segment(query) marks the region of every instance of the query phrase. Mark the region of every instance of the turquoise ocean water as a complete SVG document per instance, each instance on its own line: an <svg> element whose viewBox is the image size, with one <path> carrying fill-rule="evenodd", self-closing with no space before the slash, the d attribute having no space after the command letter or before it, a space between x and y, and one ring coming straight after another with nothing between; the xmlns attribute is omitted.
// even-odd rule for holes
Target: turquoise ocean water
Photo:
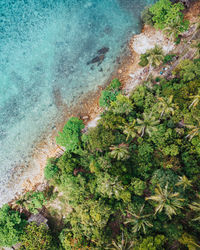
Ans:
<svg viewBox="0 0 200 250"><path fill-rule="evenodd" d="M55 100L55 92L68 105L75 105L77 97L104 84L116 66L116 59L120 54L130 37L140 31L140 13L146 5L152 4L155 0L36 0L0 0L0 7L0 204L9 200L12 196L12 187L8 190L7 184L13 173L14 166L23 166L29 158L35 143L43 132L49 129L49 133L62 114L61 110ZM94 58L105 58L101 62L91 63L98 60Z"/></svg>

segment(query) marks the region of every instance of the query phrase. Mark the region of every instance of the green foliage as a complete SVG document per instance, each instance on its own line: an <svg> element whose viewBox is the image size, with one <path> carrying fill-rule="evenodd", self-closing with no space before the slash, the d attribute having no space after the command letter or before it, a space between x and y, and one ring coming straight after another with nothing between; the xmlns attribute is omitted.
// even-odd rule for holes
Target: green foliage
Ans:
<svg viewBox="0 0 200 250"><path fill-rule="evenodd" d="M169 169L158 169L153 172L151 180L152 188L152 192L155 189L158 184L163 188L168 184L169 188L175 188L178 181L178 175L173 171Z"/></svg>
<svg viewBox="0 0 200 250"><path fill-rule="evenodd" d="M14 245L20 241L20 237L23 233L24 227L26 224L26 222L19 213L19 212L13 210L8 206L10 205L5 204L0 210L0 246L5 247L10 247Z"/></svg>
<svg viewBox="0 0 200 250"><path fill-rule="evenodd" d="M27 226L24 233L21 238L21 244L20 249L23 250L39 250L37 249L46 250L51 250L53 246L52 236L50 234L48 229L46 225L42 224L39 226L38 226L33 222Z"/></svg>
<svg viewBox="0 0 200 250"><path fill-rule="evenodd" d="M163 29L171 23L177 21L178 18L184 27L183 16L182 12L180 11L184 9L184 7L182 3L171 4L173 3L169 0L160 0L154 4L150 9L150 11L153 15L152 19L156 28Z"/></svg>
<svg viewBox="0 0 200 250"><path fill-rule="evenodd" d="M71 117L65 125L62 132L59 132L57 137L56 138L56 143L64 147L65 147L66 151L70 152L74 152L78 150L80 148L81 144L80 138L81 132L81 131L84 127L82 120L80 120L76 117Z"/></svg>
<svg viewBox="0 0 200 250"><path fill-rule="evenodd" d="M112 158L116 158L118 160L125 160L129 158L130 157L129 153L128 146L127 144L121 144L117 146L113 146L109 148L111 149L110 155Z"/></svg>
<svg viewBox="0 0 200 250"><path fill-rule="evenodd" d="M118 79L113 79L109 86L103 91L102 90L101 96L99 100L99 103L100 107L106 108L109 107L111 102L115 101L117 96L120 92L120 88L121 84Z"/></svg>
<svg viewBox="0 0 200 250"><path fill-rule="evenodd" d="M38 213L38 209L41 209L45 203L46 202L46 198L43 192L35 191L37 192L31 191L29 192L27 192L22 198L17 201L17 204L19 204L24 208L30 212L34 214L36 214Z"/></svg>
<svg viewBox="0 0 200 250"><path fill-rule="evenodd" d="M147 187L146 182L143 181L138 178L133 178L132 182L131 180L131 184L133 187L133 192L137 195L142 196L144 191L146 188Z"/></svg>
<svg viewBox="0 0 200 250"><path fill-rule="evenodd" d="M193 204L189 204L189 207L196 213L196 217L192 220L195 221L200 221L200 194L197 194L197 200L193 202L191 203Z"/></svg>
<svg viewBox="0 0 200 250"><path fill-rule="evenodd" d="M197 239L193 236L188 233L184 233L184 235L183 233L180 239L179 237L179 242L184 245L188 247L189 250L193 250L200 249L200 245L197 243Z"/></svg>
<svg viewBox="0 0 200 250"><path fill-rule="evenodd" d="M141 54L140 59L139 65L144 67L145 66L149 64L151 66L156 67L158 66L163 62L164 58L164 54L162 48L157 45L154 48L147 50L145 54Z"/></svg>
<svg viewBox="0 0 200 250"><path fill-rule="evenodd" d="M114 114L115 114L124 115L122 114L128 115L132 110L133 112L133 105L130 99L129 101L129 98L124 96L125 95L120 94L116 97L116 101L112 102L111 103L111 108Z"/></svg>
<svg viewBox="0 0 200 250"><path fill-rule="evenodd" d="M135 250L155 250L164 249L164 246L166 239L164 235L156 235L155 237L151 236L144 238L140 244L136 245Z"/></svg>
<svg viewBox="0 0 200 250"><path fill-rule="evenodd" d="M194 80L195 78L199 78L200 76L200 61L194 62L188 59L184 59L186 60L182 60L179 65L178 65L174 71L174 74L181 77L183 80L185 82Z"/></svg>
<svg viewBox="0 0 200 250"><path fill-rule="evenodd" d="M142 86L138 86L137 88L132 94L131 98L134 103L136 106L137 107L141 109L143 108L146 94L147 94L147 88L145 86L141 85Z"/></svg>
<svg viewBox="0 0 200 250"><path fill-rule="evenodd" d="M138 132L141 136L142 138L146 132L149 136L151 136L153 132L157 131L157 130L156 126L161 122L158 120L156 120L156 118L150 114L143 113L143 118L141 119L137 118L137 123L136 128Z"/></svg>
<svg viewBox="0 0 200 250"><path fill-rule="evenodd" d="M145 54L141 54L140 57L139 65L143 67L147 66L149 62L148 59L148 55L146 52Z"/></svg>
<svg viewBox="0 0 200 250"><path fill-rule="evenodd" d="M120 181L119 181L117 177L114 177L110 175L107 173L103 174L105 175L100 175L98 176L97 185L97 192L99 192L103 197L114 198L118 200L122 199L125 202L130 202L131 198L131 196L130 191L129 193Z"/></svg>
<svg viewBox="0 0 200 250"><path fill-rule="evenodd" d="M184 199L180 198L179 197L179 193L173 193L173 192L168 190L168 182L163 190L158 183L157 189L156 187L155 189L155 195L153 196L147 197L146 200L151 200L155 202L156 203L155 208L155 214L158 212L162 212L164 208L167 216L171 219L172 217L172 215L176 215L176 211L178 208L182 208L182 206Z"/></svg>
<svg viewBox="0 0 200 250"><path fill-rule="evenodd" d="M141 16L142 22L148 25L154 26L153 25L153 19L152 21L153 15L150 10L150 7L145 7L145 8L142 13Z"/></svg>
<svg viewBox="0 0 200 250"><path fill-rule="evenodd" d="M107 150L111 145L115 144L116 140L114 133L110 130L106 129L101 125L98 126L90 130L88 136L88 144L89 148L93 151L100 150L98 151Z"/></svg>
<svg viewBox="0 0 200 250"><path fill-rule="evenodd" d="M125 224L129 224L130 223L132 227L132 231L134 235L135 234L141 231L145 234L146 234L146 228L150 227L154 227L153 226L151 223L150 218L152 215L153 214L145 214L144 211L144 205L142 205L140 209L135 213L133 213L130 211L128 211L128 214L130 214L129 219L128 218L125 222Z"/></svg>
<svg viewBox="0 0 200 250"><path fill-rule="evenodd" d="M55 163L55 159L51 158L50 159L49 158L45 167L44 172L45 179L49 180L53 178L58 172L58 168Z"/></svg>
<svg viewBox="0 0 200 250"><path fill-rule="evenodd" d="M172 54L168 54L164 56L163 63L166 64L172 61L173 59L176 55Z"/></svg>

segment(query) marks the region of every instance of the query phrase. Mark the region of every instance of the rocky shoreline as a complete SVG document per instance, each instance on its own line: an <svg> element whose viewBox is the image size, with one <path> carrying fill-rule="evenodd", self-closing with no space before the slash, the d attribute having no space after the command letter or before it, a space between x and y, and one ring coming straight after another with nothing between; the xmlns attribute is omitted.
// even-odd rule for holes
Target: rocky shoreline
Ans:
<svg viewBox="0 0 200 250"><path fill-rule="evenodd" d="M87 127L91 127L96 125L99 116L102 111L98 103L102 89L107 86L111 79L118 78L122 84L122 89L127 95L134 90L134 88L143 82L149 74L148 67L143 68L138 65L140 54L145 52L147 49L152 48L157 44L163 47L164 51L167 53L175 49L177 54L183 44L180 44L175 48L173 43L168 40L160 31L156 31L154 28L145 25L140 34L134 35L127 44L127 49L126 51L119 60L118 66L109 79L107 83L104 87L99 87L97 91L92 91L84 95L74 107L67 108L63 113L63 118L61 122L54 127L53 132L51 136L43 135L42 138L45 138L38 143L33 154L33 159L31 169L33 168L32 175L25 173L22 181L17 185L20 185L21 191L15 194L15 198L9 203L11 204L23 194L28 191L35 190L43 190L47 184L44 178L44 168L46 164L46 160L51 157L58 157L62 155L65 150L57 145L56 146L55 137L58 131L62 129L68 118L72 116L76 116L83 120L86 126ZM200 6L200 2L194 2L187 12L186 16L190 21L192 23L197 19ZM159 75L159 69L149 72L154 75ZM101 59L102 57L100 52Z"/></svg>

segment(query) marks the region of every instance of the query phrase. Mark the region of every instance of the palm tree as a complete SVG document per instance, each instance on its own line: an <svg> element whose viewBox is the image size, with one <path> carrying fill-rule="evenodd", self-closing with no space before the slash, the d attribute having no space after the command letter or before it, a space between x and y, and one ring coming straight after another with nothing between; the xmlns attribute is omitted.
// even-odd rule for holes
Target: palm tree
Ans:
<svg viewBox="0 0 200 250"><path fill-rule="evenodd" d="M200 134L200 119L198 118L196 118L197 122L197 126L193 125L186 125L187 128L191 129L191 130L186 137L187 139L189 136L189 140L192 140L192 138Z"/></svg>
<svg viewBox="0 0 200 250"><path fill-rule="evenodd" d="M147 79L148 79L150 74L151 74L152 69L154 66L154 68L158 66L162 63L164 58L164 54L162 48L160 46L156 45L155 46L155 47L146 51L146 53L144 54L146 57L147 62L148 60L149 69L149 73L146 78Z"/></svg>
<svg viewBox="0 0 200 250"><path fill-rule="evenodd" d="M133 249L134 242L133 241L129 241L126 237L124 240L124 236L122 232L122 235L121 240L117 242L113 240L112 243L113 244L105 249L114 250L128 250Z"/></svg>
<svg viewBox="0 0 200 250"><path fill-rule="evenodd" d="M183 190L184 190L188 187L193 185L191 183L193 182L191 181L184 175L185 176L180 176L179 179L178 184L177 182L176 186L183 186Z"/></svg>
<svg viewBox="0 0 200 250"><path fill-rule="evenodd" d="M128 144L123 143L121 144L117 145L119 146L113 146L109 148L113 151L110 152L111 157L116 158L118 160L125 160L129 158L130 157L128 148Z"/></svg>
<svg viewBox="0 0 200 250"><path fill-rule="evenodd" d="M198 213L197 217L194 219L192 220L195 221L200 221L200 196L198 193L197 196L198 200L195 202L191 202L193 203L188 206L194 211Z"/></svg>
<svg viewBox="0 0 200 250"><path fill-rule="evenodd" d="M167 34L168 38L172 41L176 41L174 40L177 39L179 35L181 35L183 31L183 26L179 17L177 17L176 21L172 20L171 23L169 23L167 27L162 31Z"/></svg>
<svg viewBox="0 0 200 250"><path fill-rule="evenodd" d="M176 211L178 208L182 208L182 204L181 204L184 200L185 199L178 198L179 194L180 193L172 193L172 191L169 191L168 188L168 182L163 190L158 183L158 188L155 188L155 193L157 193L153 196L147 197L146 200L151 200L156 202L157 204L155 208L155 214L158 212L162 212L164 208L165 210L165 212L170 219L172 215L176 215Z"/></svg>
<svg viewBox="0 0 200 250"><path fill-rule="evenodd" d="M143 113L143 119L141 119L137 118L137 123L136 128L139 134L140 133L142 138L145 133L146 132L150 137L152 133L152 132L157 131L156 125L157 126L160 122L160 120L156 120L156 118L152 116L152 113L149 114Z"/></svg>
<svg viewBox="0 0 200 250"><path fill-rule="evenodd" d="M165 98L161 97L158 98L159 101L158 106L158 110L160 114L161 112L161 116L159 117L163 118L161 117L165 114L163 113L167 114L171 114L174 115L175 111L176 108L177 110L177 105L173 103L172 104L173 99L173 95L172 94L169 98Z"/></svg>
<svg viewBox="0 0 200 250"><path fill-rule="evenodd" d="M194 107L198 106L197 105L200 101L200 89L198 89L198 94L194 96L189 97L193 99L193 100L189 107L189 108Z"/></svg>
<svg viewBox="0 0 200 250"><path fill-rule="evenodd" d="M126 141L127 139L127 142L130 137L132 138L135 138L137 134L135 130L136 130L135 127L136 120L135 120L130 124L125 125L123 132L123 133L127 135Z"/></svg>
<svg viewBox="0 0 200 250"><path fill-rule="evenodd" d="M164 54L162 48L160 46L156 45L155 46L153 49L150 49L146 51L148 62L150 66L151 69L152 66L155 67L159 66L162 62L164 58Z"/></svg>
<svg viewBox="0 0 200 250"><path fill-rule="evenodd" d="M143 230L144 234L146 233L146 227L152 227L153 225L151 224L149 219L147 219L153 215L151 214L144 215L143 213L144 207L144 205L140 207L139 213L133 213L129 211L128 212L127 210L128 214L132 215L132 217L126 220L124 223L125 224L131 223L133 225L132 229L133 233L136 233L142 230Z"/></svg>

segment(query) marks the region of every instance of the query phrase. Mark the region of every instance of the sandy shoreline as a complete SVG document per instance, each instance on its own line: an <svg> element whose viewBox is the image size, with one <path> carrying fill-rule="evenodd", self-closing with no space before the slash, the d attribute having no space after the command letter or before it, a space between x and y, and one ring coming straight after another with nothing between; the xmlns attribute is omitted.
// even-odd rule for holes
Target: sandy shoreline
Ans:
<svg viewBox="0 0 200 250"><path fill-rule="evenodd" d="M134 90L133 89L144 81L148 73L148 69L140 67L138 64L140 56L141 43L139 39L149 38L150 46L148 40L144 46L144 50L151 46L153 46L158 43L162 46L166 46L166 52L170 52L173 48L172 44L162 35L160 31L157 31L153 28L148 26L144 26L140 34L134 35L127 44L127 49L122 56L118 58L118 66L104 86L99 86L97 90L88 92L81 97L74 107L63 107L63 118L54 128L51 135L44 134L40 137L45 138L40 141L36 145L33 155L30 168L22 175L23 177L17 185L20 185L20 191L15 193L15 197L10 203L26 192L33 190L43 190L46 184L44 177L44 168L46 164L46 160L51 157L59 157L63 152L63 148L56 145L55 138L57 132L61 130L69 117L76 116L83 120L86 125L94 120L102 111L98 104L102 89L114 78L118 78L121 82L123 91L127 94ZM198 1L191 6L186 15L193 23L198 15L199 6L200 5ZM132 45L134 44L139 44L136 46Z"/></svg>

